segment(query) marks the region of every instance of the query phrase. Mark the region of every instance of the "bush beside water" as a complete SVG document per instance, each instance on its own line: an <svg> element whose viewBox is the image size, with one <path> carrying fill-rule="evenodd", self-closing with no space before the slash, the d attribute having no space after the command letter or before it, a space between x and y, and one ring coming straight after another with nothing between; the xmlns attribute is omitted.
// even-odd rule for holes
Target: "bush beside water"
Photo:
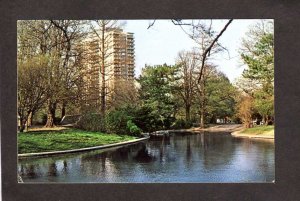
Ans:
<svg viewBox="0 0 300 201"><path fill-rule="evenodd" d="M134 121L134 118L127 109L129 108L122 108L117 110L113 110L107 113L104 119L103 118L100 114L93 113L89 113L82 116L75 126L77 128L89 131L95 131L109 133L124 135L140 136L143 130L139 128Z"/></svg>
<svg viewBox="0 0 300 201"><path fill-rule="evenodd" d="M124 135L140 136L142 132L151 132L159 130L170 129L184 129L192 127L192 123L184 120L180 119L175 120L175 118L171 117L163 119L155 113L150 110L152 109L145 107L139 107L126 106L107 112L104 120L100 114L90 113L83 115L78 122L76 127L85 130L92 131L96 131L108 133L113 133L117 134Z"/></svg>
<svg viewBox="0 0 300 201"><path fill-rule="evenodd" d="M171 128L174 129L186 129L191 128L193 124L191 123L193 122L186 121L182 119L178 119L172 124Z"/></svg>
<svg viewBox="0 0 300 201"><path fill-rule="evenodd" d="M88 131L94 131L105 132L105 121L103 121L103 119L100 114L93 113L90 113L82 115L78 122L76 123L75 127L81 129Z"/></svg>

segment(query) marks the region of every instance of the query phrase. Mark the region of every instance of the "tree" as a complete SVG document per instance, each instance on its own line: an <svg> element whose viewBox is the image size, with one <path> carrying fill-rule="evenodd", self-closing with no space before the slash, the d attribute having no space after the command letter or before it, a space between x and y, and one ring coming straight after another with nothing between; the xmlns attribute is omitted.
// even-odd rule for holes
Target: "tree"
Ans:
<svg viewBox="0 0 300 201"><path fill-rule="evenodd" d="M203 72L206 65L206 62L209 58L216 47L218 47L224 50L226 50L226 48L221 45L218 41L219 39L223 34L231 23L232 23L233 19L228 20L228 21L221 30L218 34L212 29L212 21L211 19L209 24L208 26L204 19L204 21L198 20L193 20L190 22L184 22L180 19L171 19L171 22L175 25L179 25L186 34L198 44L200 44L202 51L200 54L201 60L200 71L198 77L198 81L199 83L202 78ZM149 25L147 29L155 25L156 20L153 20ZM187 31L182 27L187 26L191 28L191 31ZM199 37L201 38L199 41Z"/></svg>
<svg viewBox="0 0 300 201"><path fill-rule="evenodd" d="M209 61L212 55L216 54L227 49L221 45L218 41L220 37L221 37L233 20L231 18L224 26L219 33L213 30L212 25L212 20L208 23L204 21L192 21L191 26L191 31L185 31L189 37L195 41L197 45L198 55L198 59L200 63L197 70L197 83L196 87L198 92L199 103L200 123L200 127L205 127L205 119L207 103L205 87L207 78L206 75L207 67L213 65ZM181 20L178 24L180 25Z"/></svg>
<svg viewBox="0 0 300 201"><path fill-rule="evenodd" d="M238 105L238 114L242 121L242 122L246 128L248 128L252 127L252 116L254 113L254 108L253 98L250 96L246 94L242 94L239 100Z"/></svg>
<svg viewBox="0 0 300 201"><path fill-rule="evenodd" d="M46 127L50 127L54 126L55 110L56 112L57 105L60 101L62 104L62 117L65 112L66 103L70 100L74 100L74 90L77 90L76 85L79 83L76 83L82 72L80 62L82 53L78 45L84 36L82 29L81 21L69 20L50 20L51 27L50 28L51 40L53 48L51 51L51 54L55 63L53 63L54 71L49 72L48 76L49 80L49 87L53 89L54 92L47 102L47 118Z"/></svg>
<svg viewBox="0 0 300 201"><path fill-rule="evenodd" d="M207 81L206 89L207 103L207 115L210 119L210 123L216 123L216 118L223 119L226 124L228 118L232 117L233 116L235 111L234 110L236 102L235 103L235 98L237 94L235 87L231 84L229 80L224 74L220 72L215 69L211 74Z"/></svg>
<svg viewBox="0 0 300 201"><path fill-rule="evenodd" d="M165 64L164 65L152 66L147 66L142 70L142 74L138 80L141 86L139 90L139 97L141 100L146 111L150 110L151 111L148 115L155 121L150 124L155 125L156 129L162 128L163 129L170 127L175 118L176 108L176 102L173 98L172 89L173 85L174 75L176 68L173 66L169 66Z"/></svg>
<svg viewBox="0 0 300 201"><path fill-rule="evenodd" d="M48 67L49 63L47 57L40 56L36 56L25 61L22 60L18 60L18 113L20 125L20 132L23 132L24 128L26 131L30 120L30 116L33 116L34 113L43 106L49 94L48 88L46 87L45 83L47 79L44 73Z"/></svg>
<svg viewBox="0 0 300 201"><path fill-rule="evenodd" d="M192 51L193 52L185 52L183 51L178 54L178 62L177 60L178 65L178 69L177 73L178 75L176 85L175 92L177 92L182 99L183 99L185 111L186 122L190 122L191 118L191 109L195 96L195 83L196 85L195 78L195 70L198 66L198 60L196 57L196 52Z"/></svg>
<svg viewBox="0 0 300 201"><path fill-rule="evenodd" d="M253 91L254 103L255 107L260 115L263 116L264 122L268 125L272 119L274 115L274 44L273 25L273 21L263 21L257 24L248 32L247 37L243 39L241 51L241 56L244 63L248 67L243 73L243 77L249 79L257 81L257 89Z"/></svg>
<svg viewBox="0 0 300 201"><path fill-rule="evenodd" d="M45 69L44 74L47 80L44 84L49 91L46 103L47 107L47 121L45 126L50 127L54 126L55 111L59 102L62 102L62 110L64 110L67 101L74 100L74 92L78 83L78 77L81 72L79 62L81 59L81 52L77 50L79 42L84 35L81 28L81 21L67 20L42 20L38 21L18 21L18 55L22 56L22 60L27 60L35 56L48 58L48 68Z"/></svg>
<svg viewBox="0 0 300 201"><path fill-rule="evenodd" d="M62 65L61 71L62 77L61 75L62 87L59 89L60 95L58 100L61 104L61 117L62 119L66 112L66 107L68 103L74 104L80 99L82 95L79 88L83 87L83 79L82 81L84 67L82 62L83 58L83 48L81 44L87 33L84 31L85 21L65 20L50 20L53 25L63 36L59 51L60 51L60 58Z"/></svg>
<svg viewBox="0 0 300 201"><path fill-rule="evenodd" d="M112 42L113 35L109 33L109 31L114 29L119 28L120 25L119 25L117 20L94 20L90 25L93 34L98 40L98 46L97 50L98 54L97 60L99 61L99 75L100 97L100 101L101 107L100 111L103 116L105 116L106 109L107 109L106 102L107 96L109 92L107 84L108 80L111 79L111 73L112 69L109 67L113 65L113 61L109 59L114 52L113 47L113 40Z"/></svg>
<svg viewBox="0 0 300 201"><path fill-rule="evenodd" d="M114 90L112 92L110 100L108 101L111 108L119 108L125 105L128 105L137 106L139 101L138 98L138 93L137 89L133 80L119 79L115 82L114 86Z"/></svg>

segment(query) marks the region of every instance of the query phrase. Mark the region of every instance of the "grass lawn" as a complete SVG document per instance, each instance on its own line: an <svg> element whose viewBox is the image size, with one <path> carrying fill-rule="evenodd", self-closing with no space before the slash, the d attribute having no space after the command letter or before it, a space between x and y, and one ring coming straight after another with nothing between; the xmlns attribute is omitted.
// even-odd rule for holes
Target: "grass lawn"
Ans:
<svg viewBox="0 0 300 201"><path fill-rule="evenodd" d="M64 129L66 130L43 131L31 131L22 133L18 133L18 154L27 153L34 153L52 151L57 151L75 149L89 147L98 146L108 144L116 143L130 140L137 139L137 137L124 135L108 134L97 132L92 132L75 129Z"/></svg>
<svg viewBox="0 0 300 201"><path fill-rule="evenodd" d="M246 134L260 135L264 134L262 135L274 135L274 126L258 126L256 127L244 129L241 133Z"/></svg>

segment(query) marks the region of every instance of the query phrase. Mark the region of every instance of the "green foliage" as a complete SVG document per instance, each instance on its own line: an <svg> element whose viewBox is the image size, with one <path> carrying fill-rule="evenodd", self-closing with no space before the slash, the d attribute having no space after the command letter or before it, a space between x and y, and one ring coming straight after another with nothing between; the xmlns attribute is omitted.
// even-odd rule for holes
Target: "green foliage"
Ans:
<svg viewBox="0 0 300 201"><path fill-rule="evenodd" d="M133 120L129 120L128 122L127 120L127 128L130 132L130 134L136 136L140 136L142 132L143 131L139 128L138 128L136 124L131 121Z"/></svg>
<svg viewBox="0 0 300 201"><path fill-rule="evenodd" d="M252 90L252 95L254 99L254 106L260 115L264 117L269 117L274 116L274 44L273 23L270 29L263 29L258 26L251 30L250 34L247 39L244 39L244 46L249 51L244 51L241 55L244 62L248 67L243 73L243 77L247 79L255 80L257 82L256 89Z"/></svg>
<svg viewBox="0 0 300 201"><path fill-rule="evenodd" d="M88 131L94 131L105 132L106 130L105 126L105 122L101 116L100 114L93 113L89 113L81 116L81 117L75 126L76 126L76 128L82 129Z"/></svg>
<svg viewBox="0 0 300 201"><path fill-rule="evenodd" d="M174 109L176 105L172 92L173 83L174 79L175 67L164 64L165 65L153 66L148 66L142 70L142 74L139 79L141 87L139 91L140 99L142 100L143 106L141 109L145 111L146 115L150 118L150 122L151 126L147 128L151 131L154 126L157 129L164 129L169 128L174 120Z"/></svg>
<svg viewBox="0 0 300 201"><path fill-rule="evenodd" d="M260 115L265 116L269 115L272 116L274 115L274 95L268 93L264 90L260 89L262 90L257 90L254 94L255 99L254 101L254 105L256 110L259 111Z"/></svg>
<svg viewBox="0 0 300 201"><path fill-rule="evenodd" d="M75 149L89 147L97 146L115 143L136 139L136 137L125 135L108 134L97 132L86 131L75 129L68 129L60 131L40 131L21 133L18 134L18 154L25 153L31 153L51 151L55 151Z"/></svg>
<svg viewBox="0 0 300 201"><path fill-rule="evenodd" d="M136 108L134 117L135 115L134 121L136 125L144 131L146 132L150 132L162 129L163 125L163 123L159 120L158 116L159 117L157 112L153 112L152 109L144 105L137 108Z"/></svg>
<svg viewBox="0 0 300 201"><path fill-rule="evenodd" d="M220 118L231 117L233 116L235 111L234 110L236 102L235 101L234 97L236 96L237 92L237 91L230 82L228 78L223 74L220 72L210 76L207 81L206 87L207 99L207 111L208 113L207 118L209 119L213 117L216 118Z"/></svg>
<svg viewBox="0 0 300 201"><path fill-rule="evenodd" d="M83 115L77 123L76 127L84 130L91 131L96 131L110 133L114 133L116 134L140 136L142 132L142 130L135 124L134 120L137 113L135 112L139 109L127 105L124 106L116 109L109 111L106 115L104 120L101 114L90 113Z"/></svg>
<svg viewBox="0 0 300 201"><path fill-rule="evenodd" d="M110 111L106 116L106 130L108 133L112 133L123 134L129 133L127 127L127 122L133 118L124 108L119 108L121 109Z"/></svg>
<svg viewBox="0 0 300 201"><path fill-rule="evenodd" d="M252 53L244 53L241 55L244 62L248 65L249 69L245 70L243 74L244 77L257 80L262 84L268 84L273 81L274 77L274 42L273 33L264 33L256 42L251 52Z"/></svg>
<svg viewBox="0 0 300 201"><path fill-rule="evenodd" d="M142 132L142 129L138 126L136 124L136 119L138 118L138 114L137 111L139 111L139 107L134 106L136 107L130 105L130 103L119 108L117 108L109 112L106 116L106 124L107 132L111 133L124 134L132 135L136 136L140 136Z"/></svg>
<svg viewBox="0 0 300 201"><path fill-rule="evenodd" d="M192 124L189 120L188 122L183 119L178 119L172 124L171 128L174 129L184 129L191 128L192 126Z"/></svg>

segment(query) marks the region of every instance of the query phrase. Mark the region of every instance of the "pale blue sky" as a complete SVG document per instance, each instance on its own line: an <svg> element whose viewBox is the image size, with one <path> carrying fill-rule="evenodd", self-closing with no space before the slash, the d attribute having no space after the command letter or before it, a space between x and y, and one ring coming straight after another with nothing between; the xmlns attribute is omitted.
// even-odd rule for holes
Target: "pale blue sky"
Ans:
<svg viewBox="0 0 300 201"><path fill-rule="evenodd" d="M188 51L197 45L197 44L184 33L180 27L175 25L169 20L156 20L154 26L147 30L147 28L151 20L128 20L124 28L125 31L134 33L135 41L136 68L135 71L136 76L139 76L142 68L147 64L152 65L159 65L165 63L172 65L175 64L176 58L179 52L182 50ZM229 50L231 59L229 59L227 52L225 52L217 56L213 62L218 66L218 69L225 73L231 81L240 76L244 68L241 63L238 51L241 43L241 39L249 29L249 25L250 27L261 20L233 20L219 40L219 42ZM221 30L228 20L213 20L213 24L214 30L218 32Z"/></svg>

